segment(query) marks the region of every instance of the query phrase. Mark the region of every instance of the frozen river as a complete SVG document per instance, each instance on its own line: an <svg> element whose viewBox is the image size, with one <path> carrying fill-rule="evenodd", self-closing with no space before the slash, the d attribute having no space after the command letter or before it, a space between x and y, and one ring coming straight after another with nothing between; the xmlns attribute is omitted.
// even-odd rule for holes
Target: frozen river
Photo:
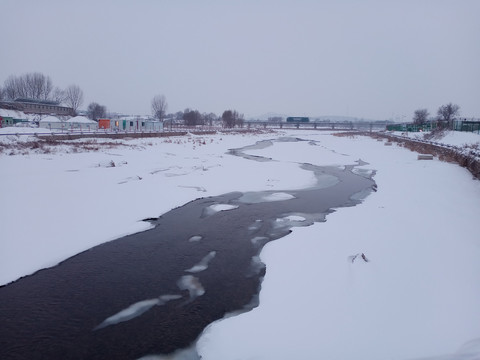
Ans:
<svg viewBox="0 0 480 360"><path fill-rule="evenodd" d="M353 167L319 167L303 163L303 169L314 173L317 180L315 185L307 189L240 193L234 192L214 197L200 198L168 212L157 219L147 219L155 225L152 229L102 244L68 259L54 267L42 270L0 288L0 340L0 359L46 358L133 359L152 354L165 354L192 345L206 326L228 314L247 311L258 305L258 295L266 268L258 256L262 248L268 242L284 236L297 226L307 226L324 220L326 214L341 207L354 206L376 186L369 174L362 174ZM231 153L249 158L253 161L271 161L267 158L246 156L240 148ZM299 141L294 139L282 139L282 141ZM255 146L269 146L263 142Z"/></svg>

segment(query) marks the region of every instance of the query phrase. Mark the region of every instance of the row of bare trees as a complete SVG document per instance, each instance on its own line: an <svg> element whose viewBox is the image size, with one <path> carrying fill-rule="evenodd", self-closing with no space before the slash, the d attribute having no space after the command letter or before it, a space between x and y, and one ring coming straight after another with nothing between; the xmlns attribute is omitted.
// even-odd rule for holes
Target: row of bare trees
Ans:
<svg viewBox="0 0 480 360"><path fill-rule="evenodd" d="M50 78L40 73L28 73L21 76L11 76L4 81L3 94L6 99L27 98L39 100L44 100L57 101L62 99L61 91L58 87L54 87Z"/></svg>
<svg viewBox="0 0 480 360"><path fill-rule="evenodd" d="M77 85L73 84L64 89L54 86L50 77L38 72L34 72L18 76L12 75L5 80L3 87L0 87L0 100L13 101L19 99L29 99L41 101L50 101L58 104L62 104L73 109L76 114L83 103L84 99L84 95L82 89ZM184 112L177 112L176 119L182 119L187 126L203 125L211 125L220 118L213 113L205 113L201 114L198 110L192 110L187 108ZM153 117L161 121L166 120L168 104L164 95L157 95L152 98L151 107ZM221 118L225 127L232 127L244 125L243 114L239 114L236 110L225 110ZM92 119L97 120L107 115L106 107L95 102L88 104L87 112L87 116Z"/></svg>
<svg viewBox="0 0 480 360"><path fill-rule="evenodd" d="M440 106L437 111L437 117L429 120L434 120L442 122L446 124L449 128L453 128L453 122L456 117L460 115L460 108L457 104L448 103L448 104ZM414 111L413 121L415 125L422 125L426 123L429 119L430 114L427 109L418 109Z"/></svg>
<svg viewBox="0 0 480 360"><path fill-rule="evenodd" d="M197 110L193 110L188 108L184 111L168 115L168 118L171 122L175 120L183 120L186 126L207 125L211 125L216 121L220 119L218 116L213 113L201 113ZM153 117L163 122L167 117L167 112L168 104L164 95L157 95L152 99L151 108ZM243 114L239 114L236 110L225 110L221 117L224 127L232 128L236 126L243 126L244 120Z"/></svg>
<svg viewBox="0 0 480 360"><path fill-rule="evenodd" d="M243 114L239 114L236 110L226 110L222 115L222 119L224 127L232 128L236 126L242 127L244 122L244 116Z"/></svg>
<svg viewBox="0 0 480 360"><path fill-rule="evenodd" d="M82 89L77 85L73 84L64 89L54 86L50 77L38 72L34 72L18 76L12 75L5 80L3 87L0 87L0 100L13 101L19 99L26 99L42 101L50 101L54 103L59 104L72 108L76 114L84 101L84 95ZM107 112L106 107L95 102L88 104L87 112L87 116L94 120L105 117Z"/></svg>
<svg viewBox="0 0 480 360"><path fill-rule="evenodd" d="M81 88L77 85L71 85L64 89L54 86L50 77L38 72L24 74L19 76L13 75L9 76L4 82L3 87L0 87L0 100L13 101L17 99L31 99L41 101L51 101L58 104L62 104L73 109L76 112L83 103L84 96Z"/></svg>

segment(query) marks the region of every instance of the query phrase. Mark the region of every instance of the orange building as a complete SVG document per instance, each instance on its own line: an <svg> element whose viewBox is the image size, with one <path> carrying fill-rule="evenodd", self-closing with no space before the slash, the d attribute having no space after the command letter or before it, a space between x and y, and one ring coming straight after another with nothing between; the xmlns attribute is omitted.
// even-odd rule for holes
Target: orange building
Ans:
<svg viewBox="0 0 480 360"><path fill-rule="evenodd" d="M98 121L98 125L99 129L110 129L111 127L110 123L110 119L99 119Z"/></svg>

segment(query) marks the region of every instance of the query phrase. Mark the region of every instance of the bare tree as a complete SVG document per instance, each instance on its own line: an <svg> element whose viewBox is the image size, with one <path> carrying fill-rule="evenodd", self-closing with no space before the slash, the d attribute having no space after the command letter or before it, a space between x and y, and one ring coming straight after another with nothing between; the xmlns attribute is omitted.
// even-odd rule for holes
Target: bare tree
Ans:
<svg viewBox="0 0 480 360"><path fill-rule="evenodd" d="M202 115L204 122L204 124L207 124L211 126L213 125L213 121L214 123L218 118L216 114L214 113L205 113Z"/></svg>
<svg viewBox="0 0 480 360"><path fill-rule="evenodd" d="M83 96L83 92L79 86L77 85L69 85L64 92L65 93L64 102L65 105L72 108L76 114L78 109L83 103L84 98Z"/></svg>
<svg viewBox="0 0 480 360"><path fill-rule="evenodd" d="M243 114L239 114L236 110L226 110L222 115L222 120L225 127L232 128L236 126L242 127L244 122Z"/></svg>
<svg viewBox="0 0 480 360"><path fill-rule="evenodd" d="M4 90L1 86L0 89L0 101L4 99L5 95L4 94Z"/></svg>
<svg viewBox="0 0 480 360"><path fill-rule="evenodd" d="M165 117L167 109L167 104L166 99L164 95L156 95L152 100L152 113L154 117L161 121Z"/></svg>
<svg viewBox="0 0 480 360"><path fill-rule="evenodd" d="M65 91L59 88L60 87L55 87L53 91L52 90L51 100L59 104L64 102L65 100L65 95L66 97Z"/></svg>
<svg viewBox="0 0 480 360"><path fill-rule="evenodd" d="M44 75L40 73L31 73L26 75L26 82L28 90L29 95L28 97L35 99L46 100L50 100L53 87L50 77Z"/></svg>
<svg viewBox="0 0 480 360"><path fill-rule="evenodd" d="M197 110L192 110L186 109L183 114L183 120L185 121L185 125L189 126L202 125L203 123L203 118L199 111Z"/></svg>
<svg viewBox="0 0 480 360"><path fill-rule="evenodd" d="M4 82L4 90L5 98L9 100L14 100L17 98L21 97L25 97L26 91L24 82L21 78L14 76L9 76Z"/></svg>
<svg viewBox="0 0 480 360"><path fill-rule="evenodd" d="M429 113L427 109L417 109L419 110L415 110L414 114L413 119L414 124L421 125L425 124L429 115Z"/></svg>
<svg viewBox="0 0 480 360"><path fill-rule="evenodd" d="M95 102L93 102L88 105L87 111L87 115L89 118L93 120L98 121L98 119L106 117L106 107L99 104Z"/></svg>
<svg viewBox="0 0 480 360"><path fill-rule="evenodd" d="M37 73L28 73L21 76L11 76L5 80L4 84L5 96L7 99L14 100L18 98L26 98L38 100L52 100L51 94L52 96L53 86L50 77L44 75L44 74L36 72Z"/></svg>
<svg viewBox="0 0 480 360"><path fill-rule="evenodd" d="M174 114L175 115L175 119L178 120L184 119L183 118L184 113L183 111L179 111Z"/></svg>
<svg viewBox="0 0 480 360"><path fill-rule="evenodd" d="M224 127L228 127L230 128L234 127L234 115L232 110L225 110L222 115L222 119L224 126Z"/></svg>
<svg viewBox="0 0 480 360"><path fill-rule="evenodd" d="M455 104L450 103L445 105L440 106L437 112L439 122L440 121L442 121L447 123L449 128L453 130L453 122L456 116L460 115L460 108L459 106Z"/></svg>

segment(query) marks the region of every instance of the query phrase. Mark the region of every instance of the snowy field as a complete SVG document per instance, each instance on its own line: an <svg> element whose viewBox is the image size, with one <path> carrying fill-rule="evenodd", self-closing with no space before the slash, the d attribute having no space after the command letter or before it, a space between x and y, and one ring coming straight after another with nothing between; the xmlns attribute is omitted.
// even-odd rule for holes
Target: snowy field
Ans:
<svg viewBox="0 0 480 360"><path fill-rule="evenodd" d="M437 161L419 161L415 152L365 137L336 137L323 131L292 131L265 134L192 136L112 141L93 152L83 152L71 146L54 147L47 155L31 150L25 155L0 154L2 215L0 219L0 284L4 284L42 268L54 265L68 257L93 246L150 227L143 219L158 216L193 199L235 191L283 190L308 187L315 181L312 174L300 168L299 163L343 166L361 159L368 163L357 171L374 171L378 190L358 206L340 209L327 217L327 222L294 229L290 235L268 244L260 254L268 269L260 295L260 306L250 312L213 323L197 342L197 350L203 359L403 359L480 359L480 238L478 228L480 209L480 182L460 166ZM281 136L290 136L317 141L316 146L306 142L275 142L272 146L247 153L273 158L273 162L258 162L226 154L228 150ZM455 133L455 145L475 142L475 138L462 139ZM357 257L352 263L352 256L365 253L368 263ZM19 141L23 136L10 135L8 141Z"/></svg>

